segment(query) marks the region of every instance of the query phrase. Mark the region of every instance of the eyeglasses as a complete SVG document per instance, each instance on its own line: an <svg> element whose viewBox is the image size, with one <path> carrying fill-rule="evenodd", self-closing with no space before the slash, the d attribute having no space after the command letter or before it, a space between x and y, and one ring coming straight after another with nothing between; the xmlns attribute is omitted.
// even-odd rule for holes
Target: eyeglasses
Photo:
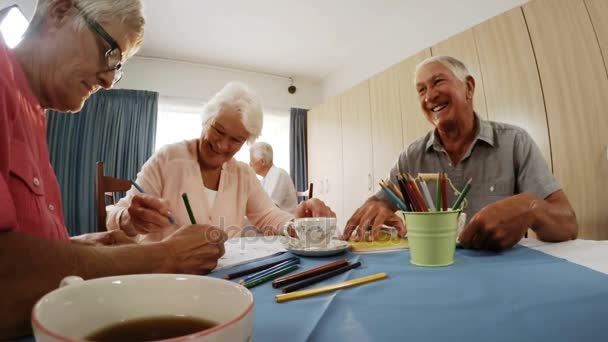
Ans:
<svg viewBox="0 0 608 342"><path fill-rule="evenodd" d="M232 149L236 149L241 147L245 142L245 140L241 140L228 134L222 129L219 128L214 125L216 124L212 124L208 127L210 127L210 132L218 139L223 139L228 138L228 143L230 148Z"/></svg>
<svg viewBox="0 0 608 342"><path fill-rule="evenodd" d="M114 70L114 77L112 85L114 85L120 81L123 75L122 64L122 60L123 58L121 49L117 43L102 27L98 22L84 12L76 3L74 6L79 12L91 30L101 37L110 47L104 54L104 57L109 71Z"/></svg>

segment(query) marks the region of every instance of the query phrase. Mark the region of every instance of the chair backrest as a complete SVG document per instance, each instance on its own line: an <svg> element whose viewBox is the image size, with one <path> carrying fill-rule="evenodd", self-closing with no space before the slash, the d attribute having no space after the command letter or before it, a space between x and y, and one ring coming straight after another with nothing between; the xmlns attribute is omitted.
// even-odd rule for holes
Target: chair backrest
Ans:
<svg viewBox="0 0 608 342"><path fill-rule="evenodd" d="M98 218L97 231L106 231L106 197L110 199L111 204L115 204L115 198L114 193L117 192L127 191L131 188L131 184L129 180L110 177L104 175L104 163L99 160L96 164L96 192L95 196Z"/></svg>
<svg viewBox="0 0 608 342"><path fill-rule="evenodd" d="M298 198L299 198L303 197L305 201L306 200L313 198L313 183L309 183L309 188L303 191L299 192L296 193Z"/></svg>

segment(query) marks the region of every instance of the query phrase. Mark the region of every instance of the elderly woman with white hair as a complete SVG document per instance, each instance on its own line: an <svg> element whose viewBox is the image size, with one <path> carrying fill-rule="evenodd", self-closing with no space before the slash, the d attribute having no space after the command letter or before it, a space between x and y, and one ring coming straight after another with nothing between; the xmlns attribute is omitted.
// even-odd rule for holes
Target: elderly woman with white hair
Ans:
<svg viewBox="0 0 608 342"><path fill-rule="evenodd" d="M145 195L132 188L108 215L107 225L109 229L121 229L130 236L138 236L138 240L146 242L160 240L175 230L178 225L188 223L189 217L181 197L183 193L187 193L197 223L210 224L223 230L229 238L240 236L243 230L245 217L264 235L279 235L284 224L295 217L311 216L336 216L321 200L313 199L299 204L293 215L278 209L263 189L253 170L247 164L236 161L233 157L245 143L255 141L262 131L263 115L259 99L245 84L233 82L228 84L207 103L203 110L203 125L200 138L165 146L147 161L135 180L145 191ZM177 225L170 222L169 217L175 218Z"/></svg>
<svg viewBox="0 0 608 342"><path fill-rule="evenodd" d="M0 273L2 277L0 284L0 340L11 339L31 332L30 315L34 303L44 294L56 288L60 280L69 275L76 275L86 279L116 275L143 273L205 273L214 268L223 251L224 233L208 225L189 225L181 228L161 242L144 245L137 245L121 231L92 234L80 239L70 239L64 222L59 186L49 160L46 138L46 108L70 112L79 111L88 97L101 88L110 89L122 76L122 64L137 51L142 42L145 22L141 0L39 0L33 19L22 41L13 49L9 49L0 36L0 252Z"/></svg>

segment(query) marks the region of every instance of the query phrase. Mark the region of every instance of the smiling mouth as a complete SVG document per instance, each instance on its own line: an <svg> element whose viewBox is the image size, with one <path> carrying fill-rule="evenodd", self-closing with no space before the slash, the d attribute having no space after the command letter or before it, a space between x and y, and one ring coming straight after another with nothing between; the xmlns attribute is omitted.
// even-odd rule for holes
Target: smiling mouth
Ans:
<svg viewBox="0 0 608 342"><path fill-rule="evenodd" d="M431 112L436 113L440 112L441 111L447 107L449 105L445 104L440 104L442 105L438 105L432 108L431 107Z"/></svg>

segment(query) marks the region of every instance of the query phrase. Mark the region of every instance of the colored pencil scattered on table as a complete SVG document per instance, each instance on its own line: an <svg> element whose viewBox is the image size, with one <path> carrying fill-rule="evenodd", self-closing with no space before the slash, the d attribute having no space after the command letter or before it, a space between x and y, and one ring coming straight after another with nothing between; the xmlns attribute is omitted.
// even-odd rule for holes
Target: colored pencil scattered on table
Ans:
<svg viewBox="0 0 608 342"><path fill-rule="evenodd" d="M243 284L247 288L252 288L259 285L289 273L299 268L299 264L291 264L291 265L283 267L279 269L272 273L270 273L264 276Z"/></svg>
<svg viewBox="0 0 608 342"><path fill-rule="evenodd" d="M257 279L261 278L278 270L295 264L299 264L300 263L300 259L296 257L292 258L294 259L289 259L262 271L252 274L246 277L242 280L239 282L242 283L242 284L253 281Z"/></svg>
<svg viewBox="0 0 608 342"><path fill-rule="evenodd" d="M275 279L272 284L273 288L277 288L285 286L325 273L339 268L348 265L348 261L345 259L341 259L318 267L295 274L288 276Z"/></svg>
<svg viewBox="0 0 608 342"><path fill-rule="evenodd" d="M292 256L288 258L283 258L280 260L278 260L261 265L235 272L225 275L224 278L228 280L237 278L249 275L258 272L265 270L271 267L279 264L289 260L294 260L298 258ZM284 253L283 251L279 253Z"/></svg>
<svg viewBox="0 0 608 342"><path fill-rule="evenodd" d="M346 272L352 269L359 267L362 264L359 262L355 262L357 263L348 264L338 268L300 281L287 286L282 289L282 293L287 293L292 292L317 283L330 278Z"/></svg>

